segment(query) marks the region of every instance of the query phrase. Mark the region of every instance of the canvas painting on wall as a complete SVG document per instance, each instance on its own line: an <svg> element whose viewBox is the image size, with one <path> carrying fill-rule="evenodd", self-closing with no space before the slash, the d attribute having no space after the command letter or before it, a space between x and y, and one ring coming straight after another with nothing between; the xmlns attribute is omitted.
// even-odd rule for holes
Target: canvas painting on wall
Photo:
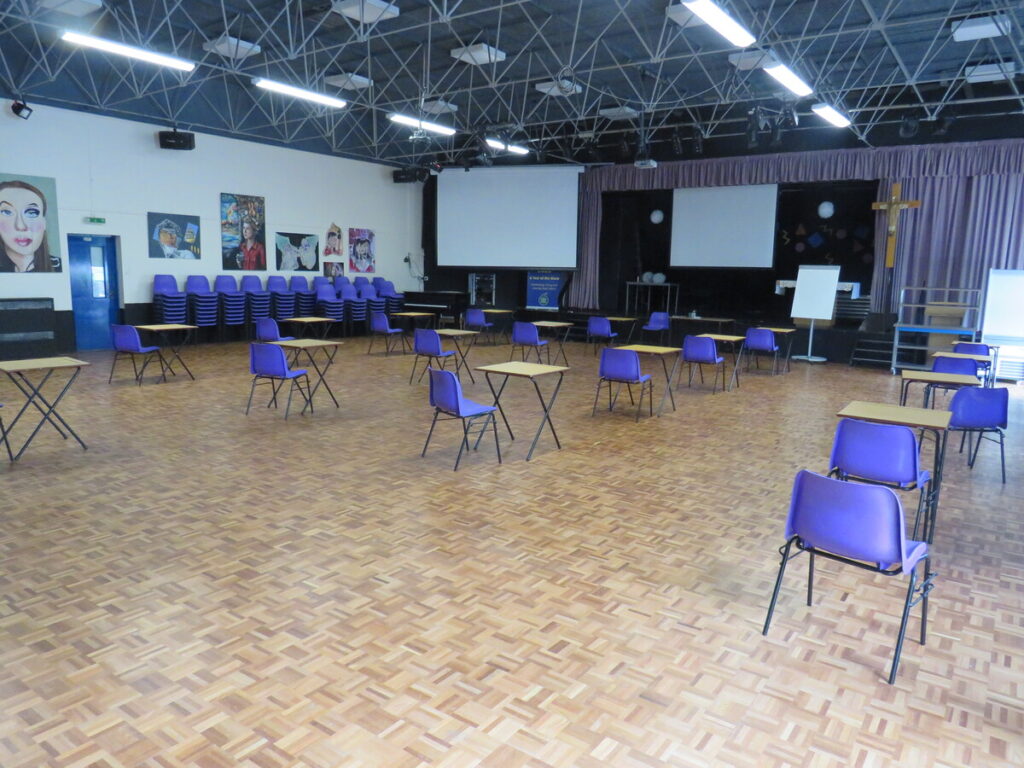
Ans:
<svg viewBox="0 0 1024 768"><path fill-rule="evenodd" d="M264 198L230 193L221 193L221 233L223 268L227 270L263 270L267 269L265 237L265 211Z"/></svg>
<svg viewBox="0 0 1024 768"><path fill-rule="evenodd" d="M336 277L344 276L345 272L344 267L344 262L336 261L325 261L323 263L323 275L332 279Z"/></svg>
<svg viewBox="0 0 1024 768"><path fill-rule="evenodd" d="M61 236L59 227L56 182L53 178L0 173L0 272L23 273L62 272Z"/></svg>
<svg viewBox="0 0 1024 768"><path fill-rule="evenodd" d="M174 214L147 212L148 228L149 258L201 259L200 226L199 217Z"/></svg>
<svg viewBox="0 0 1024 768"><path fill-rule="evenodd" d="M319 271L319 239L317 235L279 232L275 236L277 269L281 271Z"/></svg>
<svg viewBox="0 0 1024 768"><path fill-rule="evenodd" d="M349 254L349 267L351 273L375 273L375 236L373 231L368 229L350 228L348 232Z"/></svg>

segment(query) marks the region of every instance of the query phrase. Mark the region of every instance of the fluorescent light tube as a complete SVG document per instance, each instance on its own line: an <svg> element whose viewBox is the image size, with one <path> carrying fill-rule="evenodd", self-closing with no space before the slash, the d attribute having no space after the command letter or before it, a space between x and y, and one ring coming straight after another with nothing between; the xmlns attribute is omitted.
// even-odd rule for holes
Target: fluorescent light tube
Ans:
<svg viewBox="0 0 1024 768"><path fill-rule="evenodd" d="M137 48L101 38L66 30L62 35L63 40L72 43L168 67L187 72L192 72L196 66L193 62Z"/></svg>
<svg viewBox="0 0 1024 768"><path fill-rule="evenodd" d="M797 96L806 96L813 93L813 89L803 80L785 65L780 63L764 67L764 71Z"/></svg>
<svg viewBox="0 0 1024 768"><path fill-rule="evenodd" d="M528 149L521 146L510 144L506 144L496 139L490 138L484 139L489 147L519 155L524 155L529 153Z"/></svg>
<svg viewBox="0 0 1024 768"><path fill-rule="evenodd" d="M455 134L456 130L449 127L400 114L389 114L388 117L391 121L446 136L451 136Z"/></svg>
<svg viewBox="0 0 1024 768"><path fill-rule="evenodd" d="M820 117L835 126L841 128L847 127L852 123L849 119L830 105L825 103L817 103L812 106L812 111Z"/></svg>
<svg viewBox="0 0 1024 768"><path fill-rule="evenodd" d="M251 81L255 86L278 93L313 102L326 106L337 108L343 108L347 106L347 102L340 99L264 78L255 78Z"/></svg>
<svg viewBox="0 0 1024 768"><path fill-rule="evenodd" d="M747 47L756 42L756 38L744 27L735 20L711 0L689 0L682 3L685 7L711 27L723 37L735 46L742 48Z"/></svg>

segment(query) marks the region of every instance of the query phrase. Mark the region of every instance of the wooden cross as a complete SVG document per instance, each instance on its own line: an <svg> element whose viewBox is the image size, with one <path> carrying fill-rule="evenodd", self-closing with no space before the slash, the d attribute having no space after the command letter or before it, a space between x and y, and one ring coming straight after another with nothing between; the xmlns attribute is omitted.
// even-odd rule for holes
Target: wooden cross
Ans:
<svg viewBox="0 0 1024 768"><path fill-rule="evenodd" d="M900 211L910 208L919 208L922 202L918 200L908 201L900 199L902 188L901 183L893 183L891 195L887 202L875 202L871 205L873 210L883 210L887 212L887 234L885 267L890 268L894 267L897 230Z"/></svg>

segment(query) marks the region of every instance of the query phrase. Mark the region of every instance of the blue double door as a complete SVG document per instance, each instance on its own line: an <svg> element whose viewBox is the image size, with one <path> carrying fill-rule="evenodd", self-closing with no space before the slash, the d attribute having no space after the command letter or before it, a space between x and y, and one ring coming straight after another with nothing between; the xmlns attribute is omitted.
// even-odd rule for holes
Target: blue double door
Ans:
<svg viewBox="0 0 1024 768"><path fill-rule="evenodd" d="M76 345L78 350L108 349L112 347L110 325L119 321L119 300L116 238L111 236L68 235L68 246L73 311L76 331Z"/></svg>

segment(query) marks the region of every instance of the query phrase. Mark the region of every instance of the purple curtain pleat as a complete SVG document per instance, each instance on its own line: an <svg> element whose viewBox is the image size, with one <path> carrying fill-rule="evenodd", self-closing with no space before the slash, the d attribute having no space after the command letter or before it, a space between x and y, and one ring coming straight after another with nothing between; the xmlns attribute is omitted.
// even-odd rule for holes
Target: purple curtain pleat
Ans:
<svg viewBox="0 0 1024 768"><path fill-rule="evenodd" d="M922 207L901 214L893 301L898 302L900 288L909 285L969 288L982 288L989 268L1024 268L1024 139L921 146L835 150L661 163L655 170L622 165L588 169L581 177L577 275L569 292L572 307L597 309L601 193L608 191L652 190L691 187L880 179L879 199L885 198L893 180L903 181L903 199L922 199ZM875 286L882 287L886 220L879 213L876 226ZM881 311L881 290L872 290L873 311Z"/></svg>

